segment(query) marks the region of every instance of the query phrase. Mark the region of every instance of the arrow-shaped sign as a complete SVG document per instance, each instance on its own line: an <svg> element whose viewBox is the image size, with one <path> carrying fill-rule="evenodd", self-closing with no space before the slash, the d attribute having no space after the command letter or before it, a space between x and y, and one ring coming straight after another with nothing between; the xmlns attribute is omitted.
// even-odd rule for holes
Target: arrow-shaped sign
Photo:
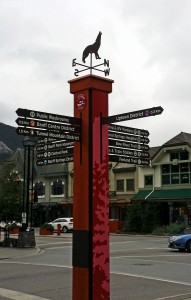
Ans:
<svg viewBox="0 0 191 300"><path fill-rule="evenodd" d="M109 139L109 146L117 147L122 148L126 148L138 150L148 151L149 150L149 146L145 144L133 143L125 141L122 141Z"/></svg>
<svg viewBox="0 0 191 300"><path fill-rule="evenodd" d="M37 152L36 157L37 159L44 158L62 157L68 155L72 154L74 153L74 149L73 147L71 148L65 148L65 149L63 148L58 150L52 151L47 151L41 152Z"/></svg>
<svg viewBox="0 0 191 300"><path fill-rule="evenodd" d="M149 139L146 137L136 136L132 135L124 134L114 132L110 132L109 130L108 137L111 139L125 140L129 142L135 142L147 144L149 143Z"/></svg>
<svg viewBox="0 0 191 300"><path fill-rule="evenodd" d="M73 161L73 157L72 155L70 156L62 157L58 158L48 159L37 160L36 163L37 166L44 166L53 164L57 164L71 162Z"/></svg>
<svg viewBox="0 0 191 300"><path fill-rule="evenodd" d="M58 142L47 144L45 143L41 144L37 143L37 147L36 148L38 152L39 154L39 152L43 152L52 150L52 151L65 148L69 147L73 147L74 145L74 143L72 142L60 141L62 142Z"/></svg>
<svg viewBox="0 0 191 300"><path fill-rule="evenodd" d="M111 147L109 147L109 154L111 154L121 156L127 156L136 158L140 157L138 158L149 158L149 153L147 152L132 150L127 149L123 149Z"/></svg>
<svg viewBox="0 0 191 300"><path fill-rule="evenodd" d="M163 108L160 106L156 107L154 107L146 109L135 111L127 113L116 115L111 116L103 118L102 120L102 124L106 124L118 122L132 120L132 119L136 119L140 118L153 116L161 114L163 112Z"/></svg>
<svg viewBox="0 0 191 300"><path fill-rule="evenodd" d="M149 136L149 132L146 130L129 127L116 125L112 124L108 124L110 125L108 127L109 131L113 131L118 132L130 134L142 136L147 136L145 137Z"/></svg>
<svg viewBox="0 0 191 300"><path fill-rule="evenodd" d="M26 128L30 127L32 130L32 128L45 129L49 131L66 132L80 133L80 126L71 125L63 124L52 122L41 121L32 119L22 118L20 118L20 117L16 119L16 123L20 126L24 126Z"/></svg>
<svg viewBox="0 0 191 300"><path fill-rule="evenodd" d="M56 139L61 140L78 141L80 141L80 137L79 135L75 135L70 133L62 133L51 131L42 130L36 129L31 129L22 127L18 127L16 130L17 134L22 135L30 136L35 137L44 137Z"/></svg>
<svg viewBox="0 0 191 300"><path fill-rule="evenodd" d="M109 155L109 161L114 162L128 163L131 164L147 166L150 165L150 160L139 158L126 157L124 156Z"/></svg>
<svg viewBox="0 0 191 300"><path fill-rule="evenodd" d="M43 112L32 110L25 109L19 108L16 111L17 115L21 117L27 117L33 119L38 119L62 123L79 124L79 126L81 121L79 118L75 118L73 117L60 115L47 113L48 112Z"/></svg>

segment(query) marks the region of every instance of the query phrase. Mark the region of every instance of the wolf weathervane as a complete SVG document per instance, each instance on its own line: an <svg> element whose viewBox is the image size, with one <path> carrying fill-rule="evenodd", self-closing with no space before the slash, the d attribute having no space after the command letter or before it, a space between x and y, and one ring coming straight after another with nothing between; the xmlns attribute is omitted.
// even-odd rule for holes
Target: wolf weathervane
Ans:
<svg viewBox="0 0 191 300"><path fill-rule="evenodd" d="M93 66L92 65L92 55L94 52L96 60L97 59L101 59L101 58L98 53L101 43L101 37L102 33L100 31L96 39L96 41L92 44L87 46L84 50L82 56L82 60L84 64L81 64L76 62L76 58L72 60L72 67L78 65L86 68L81 70L75 69L74 75L79 77L78 73L88 70L90 70L90 74L92 74L92 70L94 70L102 72L106 75L104 76L108 76L110 72L109 64L109 60L104 59L104 62L100 64ZM89 55L90 53L90 66L85 65L86 61L85 60ZM109 68L102 70L96 68L103 65Z"/></svg>

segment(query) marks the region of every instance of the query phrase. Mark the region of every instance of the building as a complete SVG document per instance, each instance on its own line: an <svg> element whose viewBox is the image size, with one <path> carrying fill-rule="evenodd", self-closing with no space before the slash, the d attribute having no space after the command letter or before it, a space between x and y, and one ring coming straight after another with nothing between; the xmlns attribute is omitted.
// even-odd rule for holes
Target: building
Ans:
<svg viewBox="0 0 191 300"><path fill-rule="evenodd" d="M174 222L185 222L190 224L191 218L191 134L182 132L171 139L162 145L162 146L151 149L151 165L148 167L141 167L137 169L138 173L138 193L133 197L133 201L155 201L160 204L160 208L161 224L168 224Z"/></svg>

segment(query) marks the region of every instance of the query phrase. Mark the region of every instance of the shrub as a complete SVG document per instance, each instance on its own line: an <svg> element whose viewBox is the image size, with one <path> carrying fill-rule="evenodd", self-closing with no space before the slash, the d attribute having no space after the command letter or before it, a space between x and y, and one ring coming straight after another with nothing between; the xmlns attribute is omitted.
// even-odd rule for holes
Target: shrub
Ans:
<svg viewBox="0 0 191 300"><path fill-rule="evenodd" d="M184 231L187 226L186 224L181 224L173 223L167 226L156 227L152 232L152 234L158 235L162 235L166 234L170 235L184 232Z"/></svg>
<svg viewBox="0 0 191 300"><path fill-rule="evenodd" d="M183 223L183 224L172 223L172 225L171 223L168 227L167 225L167 233L170 234L182 233L187 226L185 226L187 225Z"/></svg>

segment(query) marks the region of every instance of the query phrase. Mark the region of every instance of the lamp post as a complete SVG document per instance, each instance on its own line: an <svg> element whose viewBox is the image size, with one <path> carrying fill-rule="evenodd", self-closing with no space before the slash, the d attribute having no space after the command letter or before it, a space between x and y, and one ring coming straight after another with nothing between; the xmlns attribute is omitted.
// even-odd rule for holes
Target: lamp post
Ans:
<svg viewBox="0 0 191 300"><path fill-rule="evenodd" d="M24 168L23 175L24 173L23 193L23 202L22 221L22 228L25 232L28 227L29 219L29 202L30 190L32 190L33 190L33 176L34 156L34 149L36 145L36 140L32 138L26 137L23 142L24 150ZM30 189L30 181L32 185L32 188Z"/></svg>

